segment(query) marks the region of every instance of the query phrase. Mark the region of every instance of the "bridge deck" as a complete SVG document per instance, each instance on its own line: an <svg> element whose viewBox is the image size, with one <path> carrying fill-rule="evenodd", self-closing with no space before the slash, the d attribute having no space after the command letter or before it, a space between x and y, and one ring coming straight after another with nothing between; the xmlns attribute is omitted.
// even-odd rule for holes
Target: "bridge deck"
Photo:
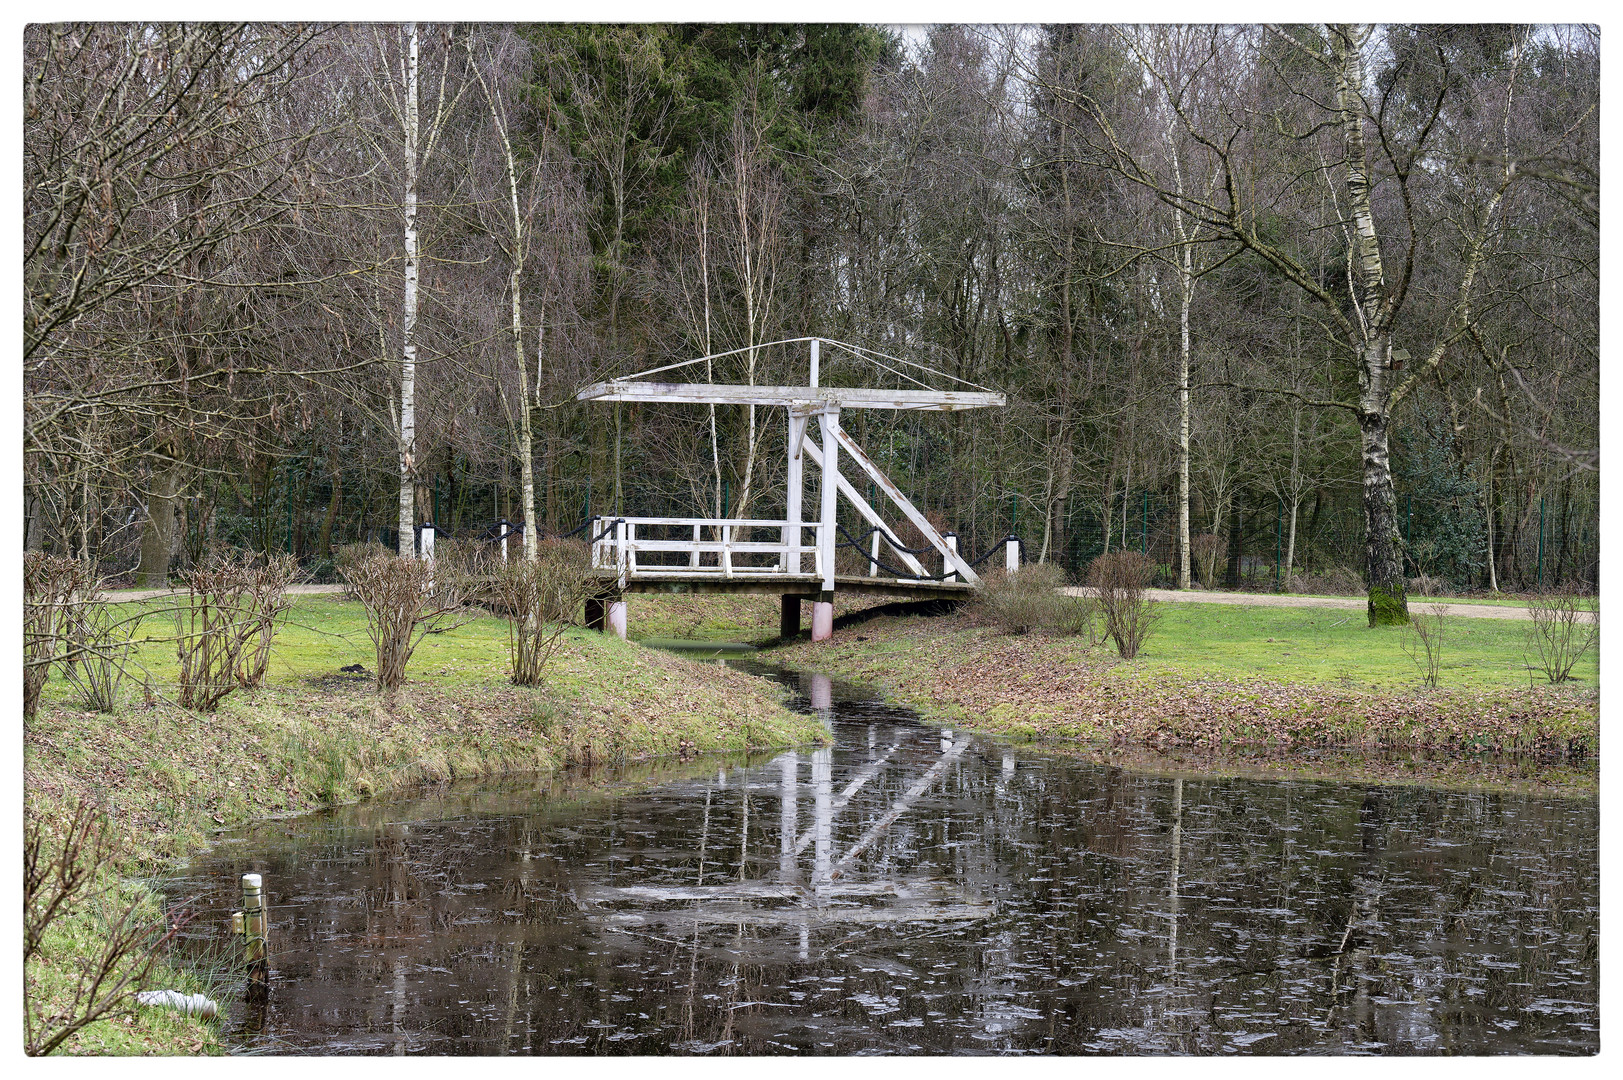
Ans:
<svg viewBox="0 0 1623 1080"><path fill-rule="evenodd" d="M819 575L764 574L724 576L719 571L711 574L686 570L663 573L650 569L644 569L634 575L627 575L623 589L617 586L618 576L614 570L594 570L593 577L602 584L605 593L696 593L707 594L730 593L788 595L815 598L821 593L823 581ZM918 581L888 577L838 575L835 579L836 591L864 595L885 595L904 594L922 599L967 598L976 591L975 586L962 582Z"/></svg>

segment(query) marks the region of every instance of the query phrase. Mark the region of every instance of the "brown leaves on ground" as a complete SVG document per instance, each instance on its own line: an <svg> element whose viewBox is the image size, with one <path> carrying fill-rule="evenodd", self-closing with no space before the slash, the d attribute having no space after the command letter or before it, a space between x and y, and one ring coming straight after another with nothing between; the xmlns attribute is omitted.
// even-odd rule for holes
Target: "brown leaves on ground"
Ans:
<svg viewBox="0 0 1623 1080"><path fill-rule="evenodd" d="M1072 639L1035 636L1008 637L961 620L882 619L866 625L867 643L840 634L826 646L797 646L788 656L794 661L886 687L903 698L981 729L1038 738L1093 739L1158 748L1250 745L1381 748L1410 747L1522 751L1581 755L1598 751L1598 704L1593 693L1564 693L1540 686L1530 691L1443 689L1388 691L1325 685L1282 684L1262 677L1247 680L1205 679L1146 672Z"/></svg>

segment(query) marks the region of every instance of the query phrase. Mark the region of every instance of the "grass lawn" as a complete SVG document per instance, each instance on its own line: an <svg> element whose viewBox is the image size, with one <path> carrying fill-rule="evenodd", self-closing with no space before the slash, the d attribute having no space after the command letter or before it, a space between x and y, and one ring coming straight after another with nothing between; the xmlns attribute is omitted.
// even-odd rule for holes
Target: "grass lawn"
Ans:
<svg viewBox="0 0 1623 1080"><path fill-rule="evenodd" d="M1315 683L1391 690L1417 684L1420 673L1405 651L1413 633L1406 627L1369 628L1362 612L1304 608L1274 608L1238 605L1162 603L1157 606L1161 619L1137 661L1146 674L1160 672L1228 678L1262 677L1288 683ZM1478 688L1528 688L1528 664L1537 658L1528 643L1529 622L1465 617L1445 617L1439 685ZM1572 672L1581 685L1596 686L1599 659L1592 649ZM1542 672L1531 672L1535 683L1548 682Z"/></svg>

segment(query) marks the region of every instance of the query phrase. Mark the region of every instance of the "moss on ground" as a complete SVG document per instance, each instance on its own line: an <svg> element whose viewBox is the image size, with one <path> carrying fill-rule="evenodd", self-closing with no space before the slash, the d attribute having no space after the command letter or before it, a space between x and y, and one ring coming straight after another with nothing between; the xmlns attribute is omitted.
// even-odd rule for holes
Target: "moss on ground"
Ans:
<svg viewBox="0 0 1623 1080"><path fill-rule="evenodd" d="M103 808L126 844L117 872L147 876L206 844L214 833L269 814L295 812L371 797L426 782L556 770L571 763L602 763L823 742L827 735L816 719L787 710L776 685L712 664L702 664L584 630L568 630L542 688L515 687L508 681L505 625L488 617L424 640L408 667L408 683L393 695L378 694L369 675L341 673L342 666L375 664L360 605L333 596L300 597L278 635L265 685L228 696L213 715L173 707L175 664L172 646L150 639L135 652L151 683L150 695L132 682L117 714L88 712L54 673L37 718L25 728L24 758L27 798L42 811L62 810L85 796ZM145 1008L92 1026L65 1049L73 1053L200 1053L220 1050L212 1025ZM64 925L45 958L45 972L70 970L102 938L93 910ZM198 974L164 969L151 986L202 991ZM159 602L139 633L157 639L169 630Z"/></svg>

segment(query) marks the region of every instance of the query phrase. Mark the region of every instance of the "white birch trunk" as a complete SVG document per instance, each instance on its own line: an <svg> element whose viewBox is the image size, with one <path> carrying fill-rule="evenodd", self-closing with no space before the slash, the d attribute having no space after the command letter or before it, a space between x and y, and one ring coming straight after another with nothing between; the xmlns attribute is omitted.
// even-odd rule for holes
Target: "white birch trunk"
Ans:
<svg viewBox="0 0 1623 1080"><path fill-rule="evenodd" d="M409 41L406 65L405 158L406 174L404 209L405 281L403 304L403 345L401 375L399 452L400 475L398 536L397 551L403 558L414 555L415 387L417 298L419 273L417 225L418 73L419 36L416 22L410 22L404 28Z"/></svg>

